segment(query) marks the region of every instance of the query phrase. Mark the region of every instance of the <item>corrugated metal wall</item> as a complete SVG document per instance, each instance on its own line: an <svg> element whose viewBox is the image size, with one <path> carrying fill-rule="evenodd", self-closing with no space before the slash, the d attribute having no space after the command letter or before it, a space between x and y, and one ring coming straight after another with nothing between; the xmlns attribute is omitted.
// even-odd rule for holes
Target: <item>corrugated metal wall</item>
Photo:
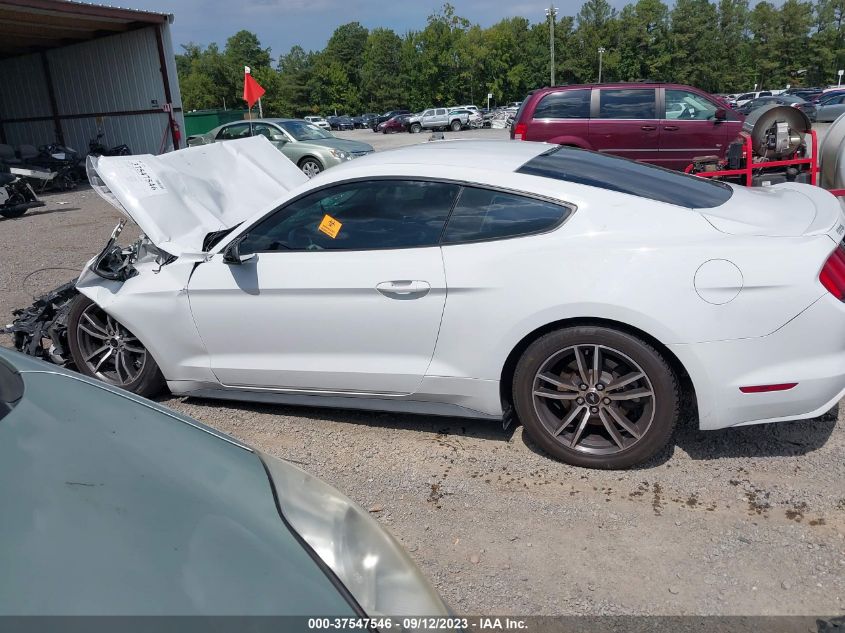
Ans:
<svg viewBox="0 0 845 633"><path fill-rule="evenodd" d="M125 111L137 111L161 108L166 102L154 26L145 28L48 51L47 57L59 114L64 116ZM62 118L61 123L66 144L83 153L87 153L88 140L95 136L99 127L104 133L103 142L108 146L127 143L134 153L158 153L172 149L171 135L166 133L168 118L166 113L160 111L119 116ZM0 60L0 119L52 117L47 83L40 54ZM47 121L7 122L3 124L7 142L12 145L26 144L41 145L56 141L53 118ZM174 108L182 108L169 25L165 24L162 29L163 43ZM181 112L174 112L174 118L184 128Z"/></svg>

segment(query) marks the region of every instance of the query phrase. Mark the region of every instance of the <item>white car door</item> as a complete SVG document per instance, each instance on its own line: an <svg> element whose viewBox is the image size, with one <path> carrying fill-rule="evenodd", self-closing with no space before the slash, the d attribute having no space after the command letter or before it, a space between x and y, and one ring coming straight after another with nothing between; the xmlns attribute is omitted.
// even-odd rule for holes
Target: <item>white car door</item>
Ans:
<svg viewBox="0 0 845 633"><path fill-rule="evenodd" d="M212 370L223 385L306 391L393 394L413 394L426 372L436 343L446 295L446 285L439 239L459 186L427 181L371 180L332 185L286 204L246 231L238 244L240 258L255 255L239 264L226 263L222 252L197 268L189 283L189 298L198 329L207 349Z"/></svg>

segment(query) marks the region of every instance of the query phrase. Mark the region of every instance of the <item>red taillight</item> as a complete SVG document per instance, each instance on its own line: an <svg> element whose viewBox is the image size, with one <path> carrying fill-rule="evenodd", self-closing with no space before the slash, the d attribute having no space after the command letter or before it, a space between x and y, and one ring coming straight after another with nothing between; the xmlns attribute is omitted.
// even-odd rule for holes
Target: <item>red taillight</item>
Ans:
<svg viewBox="0 0 845 633"><path fill-rule="evenodd" d="M845 248L840 245L829 257L825 263L819 275L819 279L823 286L840 301L845 301Z"/></svg>
<svg viewBox="0 0 845 633"><path fill-rule="evenodd" d="M526 140L525 137L527 133L527 124L523 123L517 123L513 129L513 140Z"/></svg>
<svg viewBox="0 0 845 633"><path fill-rule="evenodd" d="M761 385L740 387L740 391L744 393L761 393L790 390L795 387L799 383L780 383L782 384Z"/></svg>

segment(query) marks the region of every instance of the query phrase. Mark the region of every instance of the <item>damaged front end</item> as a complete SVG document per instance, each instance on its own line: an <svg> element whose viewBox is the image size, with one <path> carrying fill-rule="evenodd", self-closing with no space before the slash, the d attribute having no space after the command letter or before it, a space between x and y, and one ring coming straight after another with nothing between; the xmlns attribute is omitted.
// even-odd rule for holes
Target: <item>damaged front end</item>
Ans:
<svg viewBox="0 0 845 633"><path fill-rule="evenodd" d="M67 321L72 302L78 293L76 286L78 279L74 279L35 299L31 307L13 310L14 321L0 331L12 336L15 349L23 353L66 367L73 367L67 336ZM158 249L143 236L127 247L116 242L127 222L122 219L112 233L105 247L88 265L87 270L101 278L113 281L123 282L139 274L135 266L139 262L152 261L160 267L174 261L174 257Z"/></svg>
<svg viewBox="0 0 845 633"><path fill-rule="evenodd" d="M33 305L27 308L14 310L15 321L0 332L12 335L15 349L23 353L63 366L71 366L71 362L67 339L67 319L71 304L77 293L75 279L62 285L50 292L35 299ZM47 340L49 345L45 347Z"/></svg>

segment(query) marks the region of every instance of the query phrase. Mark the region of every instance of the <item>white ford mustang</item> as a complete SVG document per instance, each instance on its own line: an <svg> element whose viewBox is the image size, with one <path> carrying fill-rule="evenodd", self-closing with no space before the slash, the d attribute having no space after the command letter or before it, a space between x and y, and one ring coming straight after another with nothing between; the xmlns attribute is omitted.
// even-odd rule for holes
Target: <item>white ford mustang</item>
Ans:
<svg viewBox="0 0 845 633"><path fill-rule="evenodd" d="M551 454L574 465L624 468L646 460L668 442L683 405L696 408L702 430L813 417L834 406L845 393L845 252L840 243L845 225L839 202L820 188L792 183L754 189L731 186L591 152L533 143L455 141L430 143L364 157L309 180L262 137L193 148L161 156L102 157L90 167L97 191L136 221L145 236L129 249L111 245L85 268L67 323L72 358L82 372L147 396L164 386L181 395L500 419L512 409L533 439Z"/></svg>

